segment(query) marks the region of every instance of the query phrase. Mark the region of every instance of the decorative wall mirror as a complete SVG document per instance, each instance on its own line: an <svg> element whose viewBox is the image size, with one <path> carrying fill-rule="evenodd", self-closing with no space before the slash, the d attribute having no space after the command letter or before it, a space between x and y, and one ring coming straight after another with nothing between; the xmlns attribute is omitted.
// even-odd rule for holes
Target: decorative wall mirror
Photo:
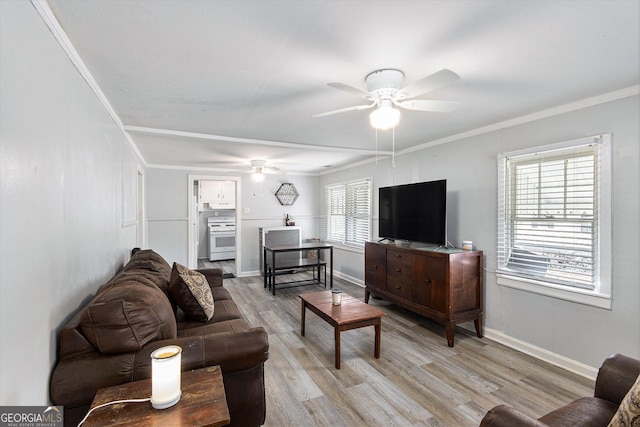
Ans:
<svg viewBox="0 0 640 427"><path fill-rule="evenodd" d="M299 196L298 192L293 183L283 183L276 192L275 195L281 205L285 206L289 206L293 205Z"/></svg>

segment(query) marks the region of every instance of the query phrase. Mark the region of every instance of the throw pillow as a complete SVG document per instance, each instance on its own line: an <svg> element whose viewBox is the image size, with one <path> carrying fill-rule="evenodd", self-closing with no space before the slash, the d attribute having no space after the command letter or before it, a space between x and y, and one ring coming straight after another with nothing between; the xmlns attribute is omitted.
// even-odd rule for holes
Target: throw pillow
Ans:
<svg viewBox="0 0 640 427"><path fill-rule="evenodd" d="M618 409L608 426L609 427L640 427L640 377L639 375L634 384L625 396Z"/></svg>
<svg viewBox="0 0 640 427"><path fill-rule="evenodd" d="M184 311L187 316L193 319L205 322L210 320L213 316L214 312L214 301L210 287L204 275L196 271L191 270L186 267L174 262L171 277L169 288L169 293L178 306Z"/></svg>

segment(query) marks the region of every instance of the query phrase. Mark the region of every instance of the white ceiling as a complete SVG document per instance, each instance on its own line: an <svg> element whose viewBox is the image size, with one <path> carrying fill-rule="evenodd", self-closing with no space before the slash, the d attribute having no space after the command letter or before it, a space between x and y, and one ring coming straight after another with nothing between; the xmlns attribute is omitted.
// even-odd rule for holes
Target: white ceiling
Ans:
<svg viewBox="0 0 640 427"><path fill-rule="evenodd" d="M250 159L263 159L289 173L318 173L330 166L337 167L373 158L375 134L368 122L369 109L313 119L313 114L361 104L363 100L327 86L328 82L342 82L365 88L364 76L380 68L402 69L407 84L447 67L461 76L460 81L426 94L425 98L461 102L455 113L429 113L404 110L396 132L396 152L458 134L580 100L636 86L640 83L640 2L636 0L579 1L575 0L465 1L209 0L48 0L52 11L132 138L149 166L248 168ZM391 131L379 132L379 147L382 152L391 151Z"/></svg>

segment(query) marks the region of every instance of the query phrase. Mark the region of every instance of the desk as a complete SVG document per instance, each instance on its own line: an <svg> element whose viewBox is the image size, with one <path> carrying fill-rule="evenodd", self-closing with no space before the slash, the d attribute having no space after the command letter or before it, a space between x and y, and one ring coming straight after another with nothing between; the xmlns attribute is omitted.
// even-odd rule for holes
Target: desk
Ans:
<svg viewBox="0 0 640 427"><path fill-rule="evenodd" d="M264 280L264 287L270 286L273 295L275 295L276 282L275 278L277 270L288 269L293 269L303 267L317 267L318 277L316 281L314 272L314 278L311 282L305 284L316 284L320 283L320 267L325 266L325 287L326 285L326 262L320 259L319 252L315 263L310 259L301 259L299 265L295 265L278 266L276 255L279 253L308 251L313 250L329 250L329 277L330 288L333 288L333 245L325 243L312 243L314 242L295 245L271 246L264 246L263 250ZM290 284L298 284L296 286L302 286L301 282L287 282Z"/></svg>
<svg viewBox="0 0 640 427"><path fill-rule="evenodd" d="M196 427L217 427L229 424L230 420L220 365L186 372L182 372L181 383L182 395L180 401L172 407L165 409L154 409L150 402L132 403L120 403L100 408L91 413L83 425L85 427L127 426L146 427L175 426ZM98 390L90 408L112 401L147 397L151 396L151 380L147 379Z"/></svg>

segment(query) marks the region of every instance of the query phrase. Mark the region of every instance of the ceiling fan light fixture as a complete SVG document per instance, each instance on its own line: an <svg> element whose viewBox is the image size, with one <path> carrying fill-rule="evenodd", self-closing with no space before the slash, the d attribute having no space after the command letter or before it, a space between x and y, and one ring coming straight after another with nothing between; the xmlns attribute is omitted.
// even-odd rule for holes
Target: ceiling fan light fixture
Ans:
<svg viewBox="0 0 640 427"><path fill-rule="evenodd" d="M399 123L400 117L400 111L392 107L391 101L387 100L383 100L381 104L377 109L370 113L369 117L371 125L376 129L382 130L386 130L395 127Z"/></svg>
<svg viewBox="0 0 640 427"><path fill-rule="evenodd" d="M257 170L257 171L252 172L250 176L251 176L251 180L254 182L259 183L264 181L265 177L261 170Z"/></svg>
<svg viewBox="0 0 640 427"><path fill-rule="evenodd" d="M264 169L266 165L266 161L262 160L252 160L250 161L252 171L250 176L252 181L258 183L263 182L265 178Z"/></svg>

